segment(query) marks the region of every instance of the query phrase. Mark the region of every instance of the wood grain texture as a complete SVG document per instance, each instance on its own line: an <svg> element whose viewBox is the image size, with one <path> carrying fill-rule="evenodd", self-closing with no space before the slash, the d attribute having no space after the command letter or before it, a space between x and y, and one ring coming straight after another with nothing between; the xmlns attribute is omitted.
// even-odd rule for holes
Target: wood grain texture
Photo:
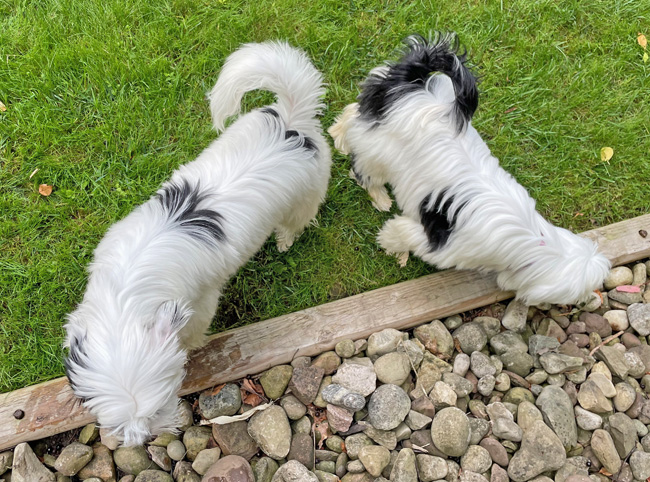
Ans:
<svg viewBox="0 0 650 482"><path fill-rule="evenodd" d="M181 391L183 395L263 371L275 365L289 362L296 356L313 355L332 349L337 342L345 338L360 339L385 328L406 329L437 318L448 316L509 298L513 294L499 291L493 276L474 272L450 270L390 286L211 336L206 346L193 353L187 365L187 375ZM35 440L78 427L93 421L93 417L75 401L65 377L0 395L0 450L12 447L21 442ZM650 233L650 214L587 232L582 234L598 243L600 249L616 266L650 256L650 235L642 236L643 232ZM13 415L17 409L25 412L24 418L18 421Z"/></svg>

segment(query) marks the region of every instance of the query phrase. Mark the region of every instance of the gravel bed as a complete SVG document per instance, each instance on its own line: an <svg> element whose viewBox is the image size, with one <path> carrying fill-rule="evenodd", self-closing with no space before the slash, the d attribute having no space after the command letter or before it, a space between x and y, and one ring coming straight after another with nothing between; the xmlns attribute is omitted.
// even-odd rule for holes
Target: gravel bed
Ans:
<svg viewBox="0 0 650 482"><path fill-rule="evenodd" d="M645 291L650 261L612 269L601 296L595 293L582 307L549 306L527 307L515 300L424 324L408 332L386 329L371 335L367 340L342 340L333 350L313 358L301 357L251 378L213 388L182 402L183 424L181 434L163 434L144 447L118 448L115 440L92 424L79 430L0 453L0 482L72 481L177 482L431 482L525 482L567 482L644 481L650 477L650 338L650 289ZM241 414L270 401L269 407L255 412L249 419L223 424L205 424L206 419Z"/></svg>

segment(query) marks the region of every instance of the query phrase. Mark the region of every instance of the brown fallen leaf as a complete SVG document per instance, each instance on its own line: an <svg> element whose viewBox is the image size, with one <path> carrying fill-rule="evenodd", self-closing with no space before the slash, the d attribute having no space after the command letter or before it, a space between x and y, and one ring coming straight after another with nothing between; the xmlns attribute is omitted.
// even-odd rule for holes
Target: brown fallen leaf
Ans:
<svg viewBox="0 0 650 482"><path fill-rule="evenodd" d="M516 110L517 109L516 105L515 107L512 107L504 111L504 114L507 114L512 112Z"/></svg>
<svg viewBox="0 0 650 482"><path fill-rule="evenodd" d="M242 402L247 405L250 405L251 407L255 407L263 403L264 401L261 396L255 393L249 393L244 390L242 390Z"/></svg>
<svg viewBox="0 0 650 482"><path fill-rule="evenodd" d="M614 153L614 152L613 148L609 147L602 147L600 153L601 161L606 162L607 162L613 157Z"/></svg>
<svg viewBox="0 0 650 482"><path fill-rule="evenodd" d="M640 46L645 49L647 48L647 39L645 35L639 32L637 35L637 41Z"/></svg>
<svg viewBox="0 0 650 482"><path fill-rule="evenodd" d="M318 447L321 450L325 441L331 434L329 430L329 426L326 415L326 411L316 407L313 404L308 406L308 411L313 419L312 430L314 434L318 433L321 435Z"/></svg>
<svg viewBox="0 0 650 482"><path fill-rule="evenodd" d="M52 192L53 186L45 184L41 184L39 187L39 193L43 196L47 197L48 195L49 197Z"/></svg>
<svg viewBox="0 0 650 482"><path fill-rule="evenodd" d="M218 394L223 388L225 385L226 384L221 384L214 388L210 394L213 396Z"/></svg>
<svg viewBox="0 0 650 482"><path fill-rule="evenodd" d="M0 101L0 112L5 112L7 109L4 103Z"/></svg>

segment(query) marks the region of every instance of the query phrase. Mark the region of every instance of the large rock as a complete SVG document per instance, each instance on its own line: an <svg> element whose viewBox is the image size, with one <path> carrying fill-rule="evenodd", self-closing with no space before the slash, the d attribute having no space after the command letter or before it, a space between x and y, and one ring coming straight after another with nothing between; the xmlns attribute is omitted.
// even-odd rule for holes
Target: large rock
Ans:
<svg viewBox="0 0 650 482"><path fill-rule="evenodd" d="M77 442L73 442L73 443L65 447L55 461L54 468L63 475L68 476L76 475L93 457L93 449L87 445Z"/></svg>
<svg viewBox="0 0 650 482"><path fill-rule="evenodd" d="M201 480L204 482L255 482L253 472L248 462L242 457L234 455L229 455L220 459L210 467Z"/></svg>
<svg viewBox="0 0 650 482"><path fill-rule="evenodd" d="M593 432L591 439L591 448L594 454L606 470L615 475L621 468L621 461L611 436L606 430L598 429Z"/></svg>
<svg viewBox="0 0 650 482"><path fill-rule="evenodd" d="M191 461L194 461L197 454L206 448L211 438L211 431L210 427L200 426L192 426L186 430L183 436L183 443L186 449L186 458Z"/></svg>
<svg viewBox="0 0 650 482"><path fill-rule="evenodd" d="M374 392L376 387L376 374L372 363L369 358L354 358L346 360L339 368L336 374L332 378L332 382L343 386L353 392L358 393L365 397Z"/></svg>
<svg viewBox="0 0 650 482"><path fill-rule="evenodd" d="M637 333L642 336L646 336L650 334L650 304L640 303L635 303L628 306L627 313L628 319L630 324Z"/></svg>
<svg viewBox="0 0 650 482"><path fill-rule="evenodd" d="M256 442L265 454L274 459L279 460L287 456L290 449L292 433L288 419L283 409L280 406L274 405L266 409L253 415L248 424L248 433Z"/></svg>
<svg viewBox="0 0 650 482"><path fill-rule="evenodd" d="M374 369L379 380L384 383L400 385L406 381L410 374L411 370L411 366L408 355L403 352L393 352L380 356L374 363Z"/></svg>
<svg viewBox="0 0 650 482"><path fill-rule="evenodd" d="M577 429L572 402L566 392L560 387L549 385L543 389L535 403L542 413L545 422L550 426L560 439L565 448L569 448L574 447L577 443Z"/></svg>
<svg viewBox="0 0 650 482"><path fill-rule="evenodd" d="M390 384L385 384L376 389L372 395L368 404L368 415L371 425L375 428L381 430L391 430L397 427L406 417L410 411L411 403L409 396L398 386Z"/></svg>
<svg viewBox="0 0 650 482"><path fill-rule="evenodd" d="M139 473L135 478L134 482L174 482L174 480L170 474L160 470L151 469L147 469Z"/></svg>
<svg viewBox="0 0 650 482"><path fill-rule="evenodd" d="M116 450L113 455L115 463L121 471L127 474L137 475L143 471L155 467L155 464L150 460L146 451L143 446L135 446L131 447L121 447Z"/></svg>
<svg viewBox="0 0 650 482"><path fill-rule="evenodd" d="M416 462L416 458L412 449L408 448L403 448L399 453L395 461L390 474L390 478L391 482L418 482Z"/></svg>
<svg viewBox="0 0 650 482"><path fill-rule="evenodd" d="M232 423L220 425L215 423L212 427L212 433L214 438L219 445L224 455L237 455L249 460L258 452L258 446L248 432L248 423L245 421L238 421Z"/></svg>
<svg viewBox="0 0 650 482"><path fill-rule="evenodd" d="M324 369L320 367L310 367L299 368L301 367L293 368L293 371L289 386L293 395L300 400L303 404L307 405L313 402L317 395L324 375Z"/></svg>
<svg viewBox="0 0 650 482"><path fill-rule="evenodd" d="M628 455L635 446L637 439L637 432L635 424L628 416L623 413L615 413L609 417L609 431L619 456L623 459Z"/></svg>
<svg viewBox="0 0 650 482"><path fill-rule="evenodd" d="M311 472L304 466L297 461L293 460L286 463L280 467L272 478L272 482L319 482L315 474Z"/></svg>
<svg viewBox="0 0 650 482"><path fill-rule="evenodd" d="M542 421L536 421L524 434L521 445L520 450L515 453L508 466L508 475L515 482L525 482L545 472L557 470L564 465L566 458L566 454L562 442L554 432Z"/></svg>
<svg viewBox="0 0 650 482"><path fill-rule="evenodd" d="M582 408L590 412L599 413L605 413L612 410L612 403L603 393L600 387L596 381L587 379L580 387L577 397L578 402Z"/></svg>
<svg viewBox="0 0 650 482"><path fill-rule="evenodd" d="M14 450L11 477L11 482L55 482L56 478L54 474L47 469L38 459L31 448L27 443L20 443Z"/></svg>
<svg viewBox="0 0 650 482"><path fill-rule="evenodd" d="M293 368L289 365L279 365L268 370L260 376L260 383L267 397L274 400L280 398L285 392L293 374Z"/></svg>
<svg viewBox="0 0 650 482"><path fill-rule="evenodd" d="M381 446L371 445L369 446L364 446L359 450L358 457L366 470L369 473L374 477L379 477L384 469L390 463L390 453L388 449Z"/></svg>
<svg viewBox="0 0 650 482"><path fill-rule="evenodd" d="M446 455L453 457L460 457L466 452L470 439L471 433L469 421L464 412L454 407L449 407L442 410L436 414L433 420L431 428L431 436L436 448Z"/></svg>
<svg viewBox="0 0 650 482"><path fill-rule="evenodd" d="M453 332L453 338L458 340L460 346L463 352L469 354L475 351L480 351L487 345L487 335L481 326L478 323L470 322L462 325Z"/></svg>
<svg viewBox="0 0 650 482"><path fill-rule="evenodd" d="M215 393L211 389L200 394L199 399L199 405L202 415L207 419L212 419L221 416L231 416L237 413L241 405L241 395L239 385L228 383Z"/></svg>
<svg viewBox="0 0 650 482"><path fill-rule="evenodd" d="M447 328L442 323L440 320L434 320L431 323L419 326L414 331L414 335L424 346L427 350L434 354L439 354L450 358L454 351L454 344L453 339Z"/></svg>
<svg viewBox="0 0 650 482"><path fill-rule="evenodd" d="M103 480L114 480L116 476L116 471L112 453L106 446L98 442L92 446L93 454L91 461L80 470L77 475L82 481L93 477L97 477Z"/></svg>
<svg viewBox="0 0 650 482"><path fill-rule="evenodd" d="M525 330L528 311L528 306L520 300L515 299L509 303L502 318L501 323L507 330L511 330L517 332L522 332Z"/></svg>

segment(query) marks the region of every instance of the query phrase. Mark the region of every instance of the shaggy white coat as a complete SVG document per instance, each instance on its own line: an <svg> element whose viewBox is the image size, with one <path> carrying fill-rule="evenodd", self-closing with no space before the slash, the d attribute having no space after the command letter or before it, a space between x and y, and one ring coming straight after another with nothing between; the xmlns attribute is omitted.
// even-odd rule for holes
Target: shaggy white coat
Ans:
<svg viewBox="0 0 650 482"><path fill-rule="evenodd" d="M318 119L324 93L321 76L303 52L280 42L244 45L227 59L219 78L208 96L215 129L223 130L227 118L239 113L243 93L256 89L266 89L277 95L277 104L242 115L194 161L178 168L156 196L111 227L96 249L84 298L65 326L70 354L66 362L73 390L97 418L101 427L110 429L127 445L141 444L151 436L178 427L178 393L183 377L187 351L203 345L224 284L256 253L275 230L278 250L286 251L301 232L314 219L325 196L330 174L331 155ZM186 199L178 199L176 207L194 221L184 224L165 208L159 197L174 187ZM223 239L212 239L204 227L218 217ZM192 210L190 195L199 193L199 204ZM214 218L201 214L210 211Z"/></svg>

